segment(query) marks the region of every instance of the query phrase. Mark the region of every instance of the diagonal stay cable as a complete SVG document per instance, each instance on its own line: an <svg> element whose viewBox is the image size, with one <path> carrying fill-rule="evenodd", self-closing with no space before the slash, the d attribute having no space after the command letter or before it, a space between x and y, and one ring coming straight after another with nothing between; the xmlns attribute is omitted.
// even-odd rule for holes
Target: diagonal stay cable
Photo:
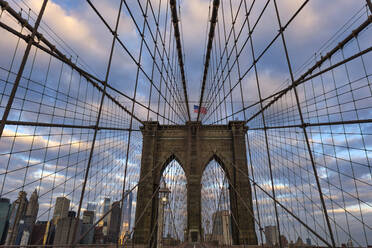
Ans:
<svg viewBox="0 0 372 248"><path fill-rule="evenodd" d="M51 43L40 33L36 31L36 37L46 45L50 48L48 49L41 45L33 39L31 41L33 45L47 53L55 57L70 66L82 75L89 82L101 92L103 92L103 90L97 83L103 84L103 81L99 79L82 69L70 60ZM7 5L6 1L0 0L0 6L4 9L18 21L23 25L31 32L35 29L13 9ZM31 38L22 34L1 22L0 21L0 26L10 32L27 41ZM104 94L126 112L131 115L131 112L128 110L121 104L112 96L108 93L104 91ZM133 116L138 122L143 123L137 116ZM107 85L107 87L117 92L117 90Z"/></svg>
<svg viewBox="0 0 372 248"><path fill-rule="evenodd" d="M271 199L277 203L280 207L288 213L300 223L329 247L333 246L329 243L321 236L304 222L296 215L275 198L262 187L248 175L234 164L231 160L227 159L227 158L217 151L215 151L216 155L223 159L229 163L241 173L245 176L246 176L249 181L254 185L260 189L266 195Z"/></svg>
<svg viewBox="0 0 372 248"><path fill-rule="evenodd" d="M27 42L27 46L24 52L24 53L18 72L11 91L6 107L4 111L2 119L0 125L0 139L1 137L6 124L7 119L10 113L11 107L13 103L19 84L25 68L28 58L35 36L37 36L37 30L41 21L43 15L48 1L44 0L42 5L38 16L31 34ZM9 12L9 6L7 2L1 0L0 5L1 7ZM27 21L23 19L26 23Z"/></svg>
<svg viewBox="0 0 372 248"><path fill-rule="evenodd" d="M367 20L362 23L359 27L354 30L342 41L335 47L319 60L310 68L290 85L286 88L278 95L261 109L250 117L250 118L246 120L246 124L252 120L272 105L277 101L284 95L295 87L305 82L311 78L307 78L310 74L312 79L313 77L312 72L318 68L326 61L330 58L338 51L342 48L351 40L371 24L372 20L372 15L370 15ZM372 49L372 47L370 47L365 50L352 56L345 60L341 62L342 64L346 61L351 60L362 55L362 54L370 52ZM335 65L328 68L332 69L336 67ZM314 75L318 75L318 73ZM321 71L324 72L326 71Z"/></svg>

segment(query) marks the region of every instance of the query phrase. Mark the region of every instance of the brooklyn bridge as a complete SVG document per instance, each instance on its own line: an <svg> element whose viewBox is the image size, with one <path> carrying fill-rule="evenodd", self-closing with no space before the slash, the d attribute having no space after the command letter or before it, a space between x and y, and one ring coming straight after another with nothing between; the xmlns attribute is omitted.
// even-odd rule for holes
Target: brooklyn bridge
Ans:
<svg viewBox="0 0 372 248"><path fill-rule="evenodd" d="M0 0L0 247L254 247L372 247L372 0L340 0L336 1L308 0L67 0Z"/></svg>

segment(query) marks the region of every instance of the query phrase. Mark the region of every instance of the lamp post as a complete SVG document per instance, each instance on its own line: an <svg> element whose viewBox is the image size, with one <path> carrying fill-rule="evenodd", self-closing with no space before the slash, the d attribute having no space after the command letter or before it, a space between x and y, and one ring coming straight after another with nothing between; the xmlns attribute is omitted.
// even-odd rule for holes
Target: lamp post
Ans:
<svg viewBox="0 0 372 248"><path fill-rule="evenodd" d="M158 217L158 223L157 242L157 248L162 248L163 246L163 238L164 218L164 210L165 206L168 202L168 195L170 194L170 190L164 186L163 187L159 189L159 198Z"/></svg>

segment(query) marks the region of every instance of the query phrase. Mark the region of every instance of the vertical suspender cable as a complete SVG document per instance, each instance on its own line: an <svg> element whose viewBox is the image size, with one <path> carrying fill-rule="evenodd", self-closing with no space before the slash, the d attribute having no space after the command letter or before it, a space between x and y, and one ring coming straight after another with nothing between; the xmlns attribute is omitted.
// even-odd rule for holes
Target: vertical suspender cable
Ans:
<svg viewBox="0 0 372 248"><path fill-rule="evenodd" d="M178 20L177 13L176 0L170 0L170 4L172 17L173 27L174 25L174 32L176 43L178 55L178 60L181 74L181 78L183 86L185 102L189 121L191 120L189 105L188 100L187 88L185 75L184 68L184 63L183 59L181 42L179 26L178 25Z"/></svg>
<svg viewBox="0 0 372 248"><path fill-rule="evenodd" d="M211 23L209 32L207 48L205 60L203 76L201 89L201 93L199 103L199 109L197 117L197 121L199 121L200 113L202 105L206 81L209 67L211 52L212 52L212 48L214 36L216 23L217 22L218 10L220 2L219 0L214 0L213 3L213 8L212 12Z"/></svg>

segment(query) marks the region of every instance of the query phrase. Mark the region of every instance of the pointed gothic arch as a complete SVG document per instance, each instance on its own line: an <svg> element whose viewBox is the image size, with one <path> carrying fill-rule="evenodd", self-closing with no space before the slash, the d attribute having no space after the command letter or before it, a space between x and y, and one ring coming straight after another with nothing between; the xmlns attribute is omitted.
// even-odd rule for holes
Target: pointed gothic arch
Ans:
<svg viewBox="0 0 372 248"><path fill-rule="evenodd" d="M229 183L228 175L221 162L222 161L213 155L204 168L201 180L201 187L202 197L201 202L202 224L204 241L208 242L211 241L217 241L219 245L231 245L232 243L231 227L232 227L230 202Z"/></svg>
<svg viewBox="0 0 372 248"><path fill-rule="evenodd" d="M228 164L227 161L223 161L225 160L218 155L220 154L214 153L205 161L207 162L203 162L202 175L209 165L213 160L217 162L220 166L222 170L226 173L226 175L229 179L231 178L230 175L231 172L229 172L227 167L226 164Z"/></svg>
<svg viewBox="0 0 372 248"><path fill-rule="evenodd" d="M162 164L158 174L158 179L155 180L159 182L160 182L160 179L164 171L172 162L172 161L176 161L179 164L186 176L186 180L187 180L187 176L185 168L184 163L174 152L169 152L168 156L166 156L166 158ZM160 160L161 162L161 159Z"/></svg>
<svg viewBox="0 0 372 248"><path fill-rule="evenodd" d="M176 240L184 241L184 231L187 218L187 177L185 173L184 169L177 158L173 154L167 160L165 165L161 173L160 182L161 186L165 186L169 191L168 200L164 208L163 221L164 226L162 228L163 232L161 235L165 235L171 237Z"/></svg>

